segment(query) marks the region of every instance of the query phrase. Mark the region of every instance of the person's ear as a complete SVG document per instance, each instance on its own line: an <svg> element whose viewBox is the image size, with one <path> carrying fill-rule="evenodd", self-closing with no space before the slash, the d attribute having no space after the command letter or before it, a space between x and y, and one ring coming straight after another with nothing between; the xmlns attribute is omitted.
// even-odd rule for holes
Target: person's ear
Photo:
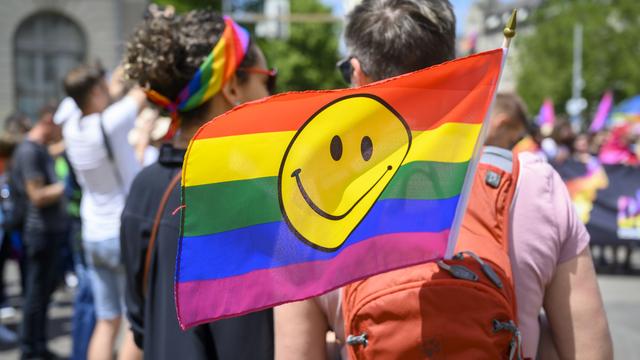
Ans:
<svg viewBox="0 0 640 360"><path fill-rule="evenodd" d="M241 91L237 77L234 75L227 81L221 90L221 94L231 107L237 106L241 104Z"/></svg>
<svg viewBox="0 0 640 360"><path fill-rule="evenodd" d="M361 65L360 61L356 58L351 58L350 61L353 71L351 75L352 83L355 86L362 86L373 82L364 72Z"/></svg>
<svg viewBox="0 0 640 360"><path fill-rule="evenodd" d="M491 127L495 129L505 129L509 126L510 120L507 114L503 113L498 113L492 117L491 120Z"/></svg>

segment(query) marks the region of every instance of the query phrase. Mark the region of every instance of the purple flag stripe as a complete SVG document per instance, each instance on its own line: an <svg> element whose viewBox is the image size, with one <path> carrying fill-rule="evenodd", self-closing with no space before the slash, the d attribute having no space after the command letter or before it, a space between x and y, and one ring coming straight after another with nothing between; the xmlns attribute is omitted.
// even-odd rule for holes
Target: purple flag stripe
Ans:
<svg viewBox="0 0 640 360"><path fill-rule="evenodd" d="M319 295L325 292L330 287L340 286L359 279L374 275L382 268L391 270L441 257L446 251L449 229L438 233L399 233L376 236L346 248L336 257L330 260L307 262L269 269L257 270L246 274L215 280L201 280L176 283L175 287L179 321L183 329L203 323L243 314L266 308Z"/></svg>

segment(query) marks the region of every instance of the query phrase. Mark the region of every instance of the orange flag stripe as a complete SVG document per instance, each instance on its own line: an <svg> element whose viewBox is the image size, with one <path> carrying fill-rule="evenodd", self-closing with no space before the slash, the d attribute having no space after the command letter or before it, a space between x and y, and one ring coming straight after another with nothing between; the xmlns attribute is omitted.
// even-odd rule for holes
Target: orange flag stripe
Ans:
<svg viewBox="0 0 640 360"><path fill-rule="evenodd" d="M371 94L379 96L400 113L413 131L424 131L436 128L445 123L481 124L489 104L485 93L494 87L500 68L496 67L487 70L487 58L502 52L502 48L465 58L464 62L457 60L450 61L442 71L429 71L425 69L409 74L358 88L327 91L313 91L283 94L252 102L252 106L243 105L205 124L197 133L193 140L219 137L268 132L295 131L319 109L324 105L337 98L354 94ZM416 89L416 84L424 83L426 87ZM254 118L256 121L241 121L242 118ZM412 101L408 96L419 100ZM241 107L244 111L238 112Z"/></svg>

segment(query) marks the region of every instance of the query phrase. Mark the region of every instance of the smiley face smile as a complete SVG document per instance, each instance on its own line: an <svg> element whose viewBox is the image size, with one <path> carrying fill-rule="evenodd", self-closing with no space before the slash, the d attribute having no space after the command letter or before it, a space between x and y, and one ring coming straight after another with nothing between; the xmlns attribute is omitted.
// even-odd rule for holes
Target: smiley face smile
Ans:
<svg viewBox="0 0 640 360"><path fill-rule="evenodd" d="M392 165L388 165L385 171L375 183L353 204L347 211L340 215L333 215L326 212L316 205L310 197L305 190L301 180L300 175L301 169L299 168L294 171L291 175L291 177L295 177L300 192L304 199L311 208L319 215L325 218L332 220L340 220L347 216L367 195L383 178L387 173L393 169Z"/></svg>

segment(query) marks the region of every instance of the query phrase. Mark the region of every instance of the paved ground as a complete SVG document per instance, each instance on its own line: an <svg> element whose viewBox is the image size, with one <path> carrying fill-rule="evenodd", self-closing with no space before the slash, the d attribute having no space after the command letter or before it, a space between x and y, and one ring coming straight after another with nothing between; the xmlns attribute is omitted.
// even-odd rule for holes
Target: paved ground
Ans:
<svg viewBox="0 0 640 360"><path fill-rule="evenodd" d="M49 329L50 340L49 345L52 351L61 356L65 357L69 357L71 352L71 324L73 293L70 289L60 289L54 294L53 303L50 308L49 313L51 320L49 325ZM20 290L18 280L18 275L17 268L12 262L7 265L7 276L8 280L6 283L10 297L10 303L17 308L21 306L21 301L16 295ZM0 360L19 359L19 350L15 344L0 344ZM16 317L7 321L4 321L4 325L8 326L11 330L16 331L21 320L21 315L19 310Z"/></svg>
<svg viewBox="0 0 640 360"><path fill-rule="evenodd" d="M616 359L640 359L640 352L637 347L640 342L640 276L604 275L599 275L599 281L609 320L615 347ZM71 347L70 334L71 327L70 322L72 311L72 291L63 289L56 292L50 312L52 319L50 326L51 339L50 344L51 349L62 356L69 356ZM19 352L15 345L0 345L0 359L19 359ZM17 279L15 270L12 266L8 274L10 279L8 283L10 292L15 294L18 289ZM20 321L20 315L5 324L15 331ZM12 300L14 305L19 306L18 300L14 296Z"/></svg>
<svg viewBox="0 0 640 360"><path fill-rule="evenodd" d="M615 359L640 359L640 352L637 347L640 342L640 276L632 277L601 275L599 281L604 300L614 344L615 354Z"/></svg>

